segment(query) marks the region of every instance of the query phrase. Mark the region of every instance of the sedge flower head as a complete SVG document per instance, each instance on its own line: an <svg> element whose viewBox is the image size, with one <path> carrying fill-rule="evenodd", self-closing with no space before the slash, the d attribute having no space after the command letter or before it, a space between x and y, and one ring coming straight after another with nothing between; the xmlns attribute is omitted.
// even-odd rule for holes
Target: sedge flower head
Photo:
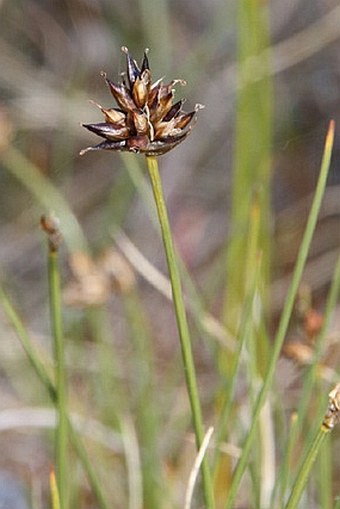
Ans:
<svg viewBox="0 0 340 509"><path fill-rule="evenodd" d="M127 48L121 47L126 56L127 71L123 73L121 82L115 83L107 78L106 74L102 73L110 91L116 102L118 107L107 109L96 103L104 115L104 122L92 124L82 124L85 128L104 139L100 144L81 150L80 155L93 150L105 150L124 151L144 154L148 156L156 156L164 154L175 147L185 139L190 133L197 117L197 112L204 106L197 104L192 112L186 113L182 108L184 99L174 102L175 84L185 85L185 81L180 79L173 80L168 84L164 84L162 78L152 83L151 74L148 57L148 50L144 51L144 56L140 65L132 58Z"/></svg>

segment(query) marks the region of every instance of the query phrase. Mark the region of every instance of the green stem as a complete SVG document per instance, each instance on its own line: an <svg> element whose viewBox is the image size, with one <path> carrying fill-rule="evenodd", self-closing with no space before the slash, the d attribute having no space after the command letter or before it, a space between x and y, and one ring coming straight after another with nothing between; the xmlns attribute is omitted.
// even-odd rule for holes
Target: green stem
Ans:
<svg viewBox="0 0 340 509"><path fill-rule="evenodd" d="M333 509L333 482L332 484L333 476L333 463L332 459L333 453L331 440L328 439L324 441L323 447L321 448L318 460L317 478L318 482L319 502L321 509Z"/></svg>
<svg viewBox="0 0 340 509"><path fill-rule="evenodd" d="M53 403L56 404L57 394L57 389L50 375L38 356L36 351L32 344L21 319L3 289L0 286L0 301L8 318L12 324L18 336L20 342L34 370L48 392ZM110 509L110 505L103 495L100 482L92 463L89 459L81 439L79 438L78 434L69 418L68 423L70 438L90 483L97 500L99 509Z"/></svg>
<svg viewBox="0 0 340 509"><path fill-rule="evenodd" d="M46 368L38 356L27 333L24 325L2 287L0 285L0 301L8 319L12 324L20 341L21 345L25 352L30 363L39 379L48 392L54 404L56 401L56 390L52 380Z"/></svg>
<svg viewBox="0 0 340 509"><path fill-rule="evenodd" d="M262 387L256 401L252 418L252 423L242 448L242 453L234 473L233 479L231 484L225 509L230 509L233 507L241 480L246 469L252 445L256 435L257 423L262 407L265 402L273 380L275 373L276 366L287 331L296 296L300 283L316 224L326 184L330 163L334 137L334 124L333 120L330 124L326 139L324 153L319 177L311 209L309 214L303 239L299 251L291 283L284 306L276 335L274 341L274 345L271 358L264 378Z"/></svg>
<svg viewBox="0 0 340 509"><path fill-rule="evenodd" d="M180 279L169 221L159 172L157 158L148 156L146 159L159 220L172 288L174 306L175 310L180 341L186 382L191 407L192 417L195 431L197 450L201 446L204 436L204 432L201 407L199 397L191 344L185 308ZM214 499L211 476L207 459L205 456L201 466L202 472L204 496L207 509L214 509Z"/></svg>
<svg viewBox="0 0 340 509"><path fill-rule="evenodd" d="M143 479L143 489L144 505L150 509L157 509L161 507L164 496L164 487L161 464L158 452L157 436L159 436L159 421L156 406L154 375L154 362L153 353L150 347L150 337L148 326L140 298L134 287L129 293L124 296L123 302L129 328L129 335L135 354L135 360L132 370L135 374L134 382L136 395L138 401L135 412L136 423L140 444Z"/></svg>
<svg viewBox="0 0 340 509"><path fill-rule="evenodd" d="M96 470L93 466L93 459L89 459L89 457L83 443L74 427L69 419L68 420L70 438L82 465L86 473L94 494L97 500L98 505L99 509L111 509L111 506L104 496L99 479L98 479Z"/></svg>
<svg viewBox="0 0 340 509"><path fill-rule="evenodd" d="M329 430L321 426L314 439L298 474L295 482L289 499L284 509L295 509L300 499L304 489L312 467L315 461L318 452Z"/></svg>
<svg viewBox="0 0 340 509"><path fill-rule="evenodd" d="M324 345L327 331L328 330L332 315L335 309L340 289L340 257L339 255L335 268L331 286L328 295L323 318L323 326L315 342L314 349L314 355L310 366L304 375L303 384L295 424L290 431L286 446L284 447L285 453L281 465L282 476L278 476L281 484L280 491L283 496L287 488L290 474L289 469L291 454L295 447L299 432L306 417L312 393L315 387L315 382L317 374L319 363L325 351Z"/></svg>
<svg viewBox="0 0 340 509"><path fill-rule="evenodd" d="M298 417L297 413L293 413L290 419L290 425L287 442L286 442L284 450L285 451L277 474L277 481L272 494L271 503L271 507L278 507L278 500L284 500L288 485L292 476L292 472L290 468L290 465L294 450L295 443L295 439L297 434L298 422Z"/></svg>
<svg viewBox="0 0 340 509"><path fill-rule="evenodd" d="M66 375L65 366L64 343L62 319L61 306L60 281L58 265L58 252L50 247L48 258L48 268L50 299L50 306L51 324L54 344L56 390L57 395L56 404L57 418L55 452L57 478L61 509L67 509L67 496L68 474L67 470L68 431L67 402Z"/></svg>
<svg viewBox="0 0 340 509"><path fill-rule="evenodd" d="M215 445L216 443L213 465L215 472L217 471L218 462L220 455L220 446L226 435L226 431L230 422L232 404L235 396L235 391L237 386L239 369L241 364L243 347L247 339L250 335L253 320L252 309L256 292L258 286L260 271L260 263L258 259L257 264L254 268L254 274L251 276L248 295L245 300L238 331L236 338L237 350L234 354L231 363L229 377L230 375L230 381L225 392L225 397L222 405L216 430Z"/></svg>

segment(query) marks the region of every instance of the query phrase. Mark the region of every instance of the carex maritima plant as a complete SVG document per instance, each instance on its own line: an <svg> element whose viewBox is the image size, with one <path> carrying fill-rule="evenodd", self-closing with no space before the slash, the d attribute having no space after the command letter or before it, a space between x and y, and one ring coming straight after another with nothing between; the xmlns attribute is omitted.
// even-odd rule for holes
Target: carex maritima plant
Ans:
<svg viewBox="0 0 340 509"><path fill-rule="evenodd" d="M122 81L116 84L103 75L112 94L119 108L106 109L98 105L105 117L105 122L94 124L83 124L86 128L105 139L100 144L84 149L81 154L91 150L101 149L139 153L145 155L159 221L169 272L184 369L194 428L197 448L201 448L204 438L204 427L190 337L176 256L169 219L160 176L157 157L171 150L184 140L190 133L201 105L197 104L192 112L187 113L182 110L184 100L174 101L174 84L186 84L183 80L175 79L165 86L161 78L153 84L146 49L140 67L130 55L127 47L121 49L126 54L127 72L122 74ZM204 501L206 509L214 509L214 495L210 470L207 458L203 458L201 463Z"/></svg>
<svg viewBox="0 0 340 509"><path fill-rule="evenodd" d="M91 150L109 150L142 153L148 156L156 156L164 154L182 142L190 133L198 111L202 106L197 104L192 112L187 113L182 110L184 100L182 99L174 103L174 86L178 84L185 85L185 81L180 79L173 80L165 86L162 78L152 84L149 62L146 49L140 67L131 56L127 48L122 46L122 51L126 54L127 72L122 74L122 82L117 84L107 78L106 73L102 73L112 95L117 103L118 108L104 108L98 105L105 117L105 122L90 124L82 124L86 128L105 139L97 145L82 150L81 154Z"/></svg>

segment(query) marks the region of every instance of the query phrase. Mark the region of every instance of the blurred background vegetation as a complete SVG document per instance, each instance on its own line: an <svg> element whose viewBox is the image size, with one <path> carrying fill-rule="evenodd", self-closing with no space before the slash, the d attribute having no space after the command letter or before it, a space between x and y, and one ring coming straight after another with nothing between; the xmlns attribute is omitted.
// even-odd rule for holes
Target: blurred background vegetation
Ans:
<svg viewBox="0 0 340 509"><path fill-rule="evenodd" d="M252 88L243 96L237 70L242 58L242 44L252 32L252 18L241 20L236 0L0 0L0 274L43 357L50 347L45 249L38 225L40 215L52 208L60 218L65 238L62 275L65 289L65 324L72 410L90 418L97 440L87 444L114 507L126 507L126 479L121 456L137 438L143 444L142 461L153 463L154 475L162 470L158 487L168 486L166 497L174 506L180 499L194 453L185 391L181 374L177 334L171 306L150 282L133 246L161 272L166 273L164 257L143 175L144 161L130 154L92 153L79 157L79 150L98 141L79 124L101 121L101 115L89 98L109 108L114 105L100 73L103 69L114 82L125 69L125 59L119 48L125 44L138 61L148 46L153 79L184 78L188 86L176 90L177 97L187 97L186 110L190 112L196 102L206 105L188 142L159 159L175 241L182 260L192 277L204 308L225 321L225 298L235 261L226 251L232 238L237 203L249 190L240 182L236 193L233 178L240 164L263 164L256 154L258 143L266 157L268 194L266 230L270 245L268 331L274 327L283 302L316 182L328 120L340 121L340 4L334 0L277 0L257 2L269 20L269 35L264 27L255 57L244 48L246 58L252 56L248 79L263 90L265 103L259 101ZM19 486L26 486L36 508L44 507L50 456L49 430L52 425L45 398L5 317L0 312L0 491L17 498L11 508L23 508ZM301 291L301 306L321 313L340 246L340 174L339 165L340 139L337 134L326 196ZM215 366L216 340L204 341L204 332L195 330L195 351L203 404L211 409L219 376ZM287 391L286 409L293 409L297 371L292 362L283 361ZM76 507L95 507L79 467L71 474L80 486ZM159 507L159 492L144 479L144 491L152 490L147 507ZM290 336L303 340L303 329L298 309ZM339 339L339 312L330 334ZM334 368L339 353L334 346L331 353ZM148 457L162 457L162 469ZM251 193L262 193L254 184ZM121 430L122 439L111 430Z"/></svg>

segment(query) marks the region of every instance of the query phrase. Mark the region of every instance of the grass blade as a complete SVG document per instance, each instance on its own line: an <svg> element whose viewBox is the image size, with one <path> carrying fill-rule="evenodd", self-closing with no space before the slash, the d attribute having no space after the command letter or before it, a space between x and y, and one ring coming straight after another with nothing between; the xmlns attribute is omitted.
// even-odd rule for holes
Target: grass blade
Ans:
<svg viewBox="0 0 340 509"><path fill-rule="evenodd" d="M289 499L284 509L296 509L306 484L307 480L320 448L328 434L334 427L334 426L340 422L340 384L338 384L329 394L329 401L327 410L324 416L323 421L312 442L299 471L297 476Z"/></svg>
<svg viewBox="0 0 340 509"><path fill-rule="evenodd" d="M190 337L180 279L168 216L159 172L157 159L154 157L147 157L147 164L160 224L171 283L175 310L180 341L186 381L195 432L197 449L201 447L204 437L204 433L202 415L191 345ZM206 506L209 509L214 508L214 499L211 476L206 456L202 462L203 489Z"/></svg>
<svg viewBox="0 0 340 509"><path fill-rule="evenodd" d="M262 280L268 283L269 269L269 241L271 162L272 101L272 85L269 73L269 62L268 55L261 63L265 71L261 80L253 80L257 70L250 65L258 54L269 47L269 35L267 10L262 3L252 0L241 0L238 5L238 89L236 111L236 124L233 177L231 198L232 202L231 219L231 235L228 241L227 262L227 291L224 307L225 324L233 331L237 330L243 303L247 290L247 279L244 271L247 261L247 249L249 225L249 215L254 195L258 194L259 218L259 248L262 253L263 260L261 272ZM232 292L228 291L232 287Z"/></svg>
<svg viewBox="0 0 340 509"><path fill-rule="evenodd" d="M57 481L60 504L62 509L67 509L68 505L69 481L68 462L68 448L69 444L68 429L67 402L67 397L64 336L62 318L61 292L60 285L60 277L58 263L58 254L61 241L61 234L59 228L59 220L55 217L51 215L41 217L41 226L47 235L48 243L48 272L50 315L54 351L56 399L55 405L56 407L57 419L55 439L55 460L57 476Z"/></svg>
<svg viewBox="0 0 340 509"><path fill-rule="evenodd" d="M262 408L272 384L276 366L287 331L293 309L294 303L301 279L316 225L317 219L325 189L329 169L334 138L335 123L331 120L326 138L325 146L320 173L314 197L302 242L299 251L291 283L282 313L275 339L271 358L269 362L266 374L264 378L262 388L257 398L252 418L252 424L242 449L242 454L235 470L225 509L231 509L234 504L239 486L243 475L247 465L250 452L256 433L256 426Z"/></svg>
<svg viewBox="0 0 340 509"><path fill-rule="evenodd" d="M53 403L55 404L57 391L54 383L47 369L41 361L28 335L25 327L17 312L4 291L0 286L0 300L4 310L15 331L22 346L34 370L49 394ZM93 466L93 462L89 460L87 453L82 442L68 417L68 423L70 438L88 478L98 503L99 509L110 509L110 505L104 496L100 482Z"/></svg>

